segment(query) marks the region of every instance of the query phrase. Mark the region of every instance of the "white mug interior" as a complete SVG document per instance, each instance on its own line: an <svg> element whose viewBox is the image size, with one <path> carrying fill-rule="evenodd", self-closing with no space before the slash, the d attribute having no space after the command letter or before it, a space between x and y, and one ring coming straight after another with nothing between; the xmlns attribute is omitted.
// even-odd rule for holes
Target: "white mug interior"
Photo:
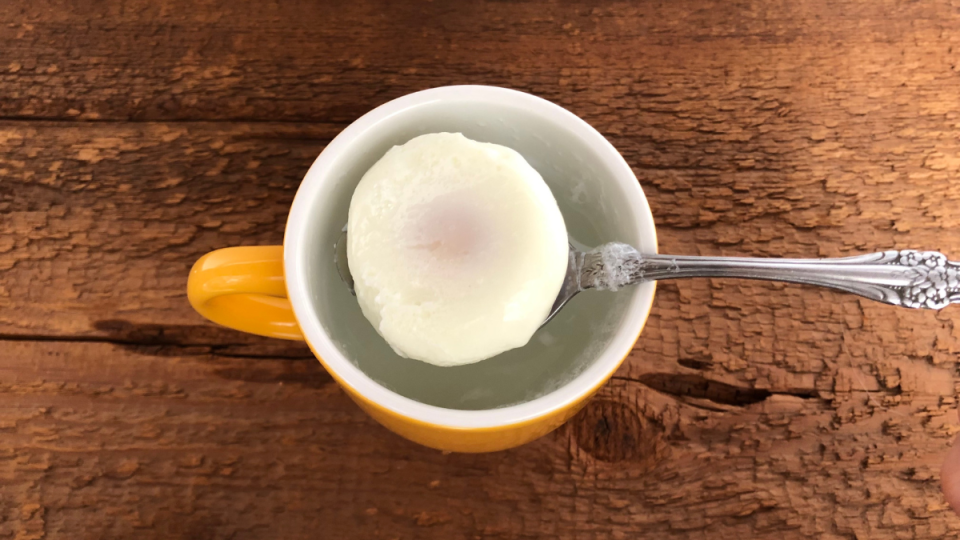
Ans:
<svg viewBox="0 0 960 540"><path fill-rule="evenodd" d="M657 251L653 216L633 172L613 146L586 122L553 103L519 91L483 86L448 86L414 93L384 104L351 124L327 146L306 174L291 208L284 239L284 264L287 290L301 329L314 351L341 382L382 407L423 422L462 428L493 427L521 422L569 405L609 376L630 351L650 311L654 293L653 282L614 292L582 292L551 323L540 329L527 346L469 366L439 367L397 356L368 323L337 274L333 259L333 246L346 220L350 197L361 176L390 148L425 133L459 132L471 139L505 145L518 151L543 176L558 201L572 240L582 247L610 241L627 242L648 253Z"/></svg>

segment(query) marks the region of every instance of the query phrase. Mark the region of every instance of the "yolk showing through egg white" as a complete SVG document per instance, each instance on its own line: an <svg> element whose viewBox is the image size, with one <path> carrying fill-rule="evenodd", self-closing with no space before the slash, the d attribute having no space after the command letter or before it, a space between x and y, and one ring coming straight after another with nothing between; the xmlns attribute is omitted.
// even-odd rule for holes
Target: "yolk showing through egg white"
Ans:
<svg viewBox="0 0 960 540"><path fill-rule="evenodd" d="M459 365L479 361L526 343L546 317L561 287L567 264L567 237L563 219L550 190L540 176L517 152L502 146L469 140L460 134L440 133L421 136L392 149L363 176L351 200L348 222L348 262L355 281L356 296L365 316L398 354L438 365Z"/></svg>
<svg viewBox="0 0 960 540"><path fill-rule="evenodd" d="M472 202L467 194L461 192L442 195L426 203L418 205L411 210L411 218L406 222L405 232L409 248L414 252L412 256L426 257L453 270L471 263L477 263L482 256L490 251L493 242L495 219Z"/></svg>

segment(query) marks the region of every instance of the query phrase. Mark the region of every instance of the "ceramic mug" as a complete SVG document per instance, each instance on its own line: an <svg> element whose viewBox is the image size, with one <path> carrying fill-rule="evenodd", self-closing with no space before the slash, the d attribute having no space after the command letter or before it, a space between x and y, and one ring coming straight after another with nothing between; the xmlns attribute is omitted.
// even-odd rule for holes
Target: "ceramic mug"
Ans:
<svg viewBox="0 0 960 540"><path fill-rule="evenodd" d="M307 172L297 192L289 214L282 246L234 247L211 252L196 262L188 279L188 298L202 316L230 328L270 337L305 341L331 376L360 407L385 427L408 439L441 450L475 452L502 450L524 444L552 431L574 415L611 376L633 348L652 306L654 282L615 292L586 292L577 297L524 347L467 367L439 368L394 355L365 319L337 275L332 249L343 227L351 194L365 171L391 148L424 133L459 132L472 139L504 145L519 151L542 175L557 199L572 239L588 246L616 240L632 244L643 252L656 252L656 237L651 211L631 169L609 141L584 121L558 105L523 92L488 86L449 86L417 92L386 103L353 122L325 148Z"/></svg>

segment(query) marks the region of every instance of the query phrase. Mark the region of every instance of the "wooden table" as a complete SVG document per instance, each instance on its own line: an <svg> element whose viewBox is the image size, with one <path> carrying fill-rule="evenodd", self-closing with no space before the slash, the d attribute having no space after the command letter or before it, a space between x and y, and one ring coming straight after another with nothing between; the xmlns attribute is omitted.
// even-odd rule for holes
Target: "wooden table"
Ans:
<svg viewBox="0 0 960 540"><path fill-rule="evenodd" d="M202 253L224 246L280 243L288 207L305 170L333 136L368 109L418 89L461 82L510 86L554 100L598 127L630 162L655 212L661 249L673 253L816 257L913 246L960 257L960 5L956 0L912 2L886 0L782 2L401 2L361 0L346 3L164 0L6 0L0 6L0 539L64 538L583 539L936 539L957 537L960 524L938 493L939 464L957 427L953 409L960 379L960 307L932 313L895 308L823 290L763 282L696 280L661 284L651 318L633 354L587 409L560 430L523 448L489 455L447 455L406 442L375 424L352 404L302 345L251 337L213 326L190 310L183 291L188 268Z"/></svg>

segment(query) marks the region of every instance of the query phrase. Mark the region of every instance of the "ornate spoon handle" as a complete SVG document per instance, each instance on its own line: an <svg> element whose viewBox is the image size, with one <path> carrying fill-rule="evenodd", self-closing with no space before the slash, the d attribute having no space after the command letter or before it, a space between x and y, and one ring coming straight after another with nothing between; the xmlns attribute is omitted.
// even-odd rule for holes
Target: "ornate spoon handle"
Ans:
<svg viewBox="0 0 960 540"><path fill-rule="evenodd" d="M942 253L932 251L894 250L843 258L823 259L780 259L654 255L642 255L626 244L610 243L583 254L580 289L600 289L615 290L623 286L654 280L697 277L727 277L781 281L822 286L849 292L889 304L915 308L941 309L952 303L960 303L960 262L949 261Z"/></svg>

